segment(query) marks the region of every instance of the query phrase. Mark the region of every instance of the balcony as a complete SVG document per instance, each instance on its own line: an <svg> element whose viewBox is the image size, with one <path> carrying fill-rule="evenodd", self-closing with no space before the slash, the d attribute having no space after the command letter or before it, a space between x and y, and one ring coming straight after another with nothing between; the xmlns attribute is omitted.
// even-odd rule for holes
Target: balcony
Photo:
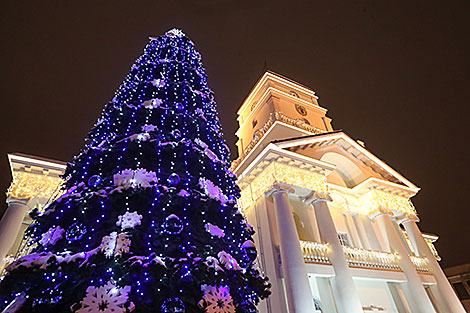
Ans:
<svg viewBox="0 0 470 313"><path fill-rule="evenodd" d="M350 267L391 271L401 271L398 261L399 255L394 253L383 252L349 247L343 245L344 252L348 263ZM304 257L305 263L318 264L324 264L331 265L328 256L328 244L304 241L300 241ZM409 256L417 271L421 273L429 273L427 265L427 259L423 257Z"/></svg>

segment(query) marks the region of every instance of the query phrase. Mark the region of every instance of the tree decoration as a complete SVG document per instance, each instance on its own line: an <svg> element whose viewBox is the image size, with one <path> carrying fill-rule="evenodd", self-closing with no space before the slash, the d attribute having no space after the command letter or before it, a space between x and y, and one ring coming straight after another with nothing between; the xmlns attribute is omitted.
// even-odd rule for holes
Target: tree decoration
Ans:
<svg viewBox="0 0 470 313"><path fill-rule="evenodd" d="M127 237L125 233L120 233L118 236L117 232L113 232L108 236L103 237L100 247L101 251L105 254L105 256L109 258L113 256L122 256L123 253L129 252L131 241Z"/></svg>
<svg viewBox="0 0 470 313"><path fill-rule="evenodd" d="M80 240L84 235L87 231L85 226L81 223L79 222L77 222L73 224L68 228L67 229L65 236L67 240L72 241Z"/></svg>
<svg viewBox="0 0 470 313"><path fill-rule="evenodd" d="M141 105L147 109L155 109L160 107L163 103L164 102L160 99L155 98L157 99L152 99L144 101Z"/></svg>
<svg viewBox="0 0 470 313"><path fill-rule="evenodd" d="M179 139L181 136L181 132L177 129L176 129L172 131L172 135L174 139Z"/></svg>
<svg viewBox="0 0 470 313"><path fill-rule="evenodd" d="M213 236L221 238L225 236L225 235L224 231L215 225L211 224L212 223L207 223L205 226L205 230L211 234Z"/></svg>
<svg viewBox="0 0 470 313"><path fill-rule="evenodd" d="M207 284L200 286L204 294L200 305L207 313L235 313L235 307L233 303L233 300L230 294L230 290L228 286L212 286Z"/></svg>
<svg viewBox="0 0 470 313"><path fill-rule="evenodd" d="M63 233L66 231L59 226L55 226L57 227L51 227L46 233L42 234L41 239L39 243L44 246L54 245L59 240L63 237Z"/></svg>
<svg viewBox="0 0 470 313"><path fill-rule="evenodd" d="M247 259L250 263L254 262L257 257L257 251L255 245L252 240L246 240L242 245L242 247L241 247L245 254Z"/></svg>
<svg viewBox="0 0 470 313"><path fill-rule="evenodd" d="M141 127L141 129L142 131L147 133L158 130L158 127L154 125L148 125L146 124Z"/></svg>
<svg viewBox="0 0 470 313"><path fill-rule="evenodd" d="M146 132L142 133L139 133L129 136L127 139L131 141L135 141L139 142L146 141L150 139L150 134Z"/></svg>
<svg viewBox="0 0 470 313"><path fill-rule="evenodd" d="M185 109L184 108L183 104L178 102L178 103L175 104L175 108L177 112L181 112Z"/></svg>
<svg viewBox="0 0 470 313"><path fill-rule="evenodd" d="M208 179L203 178L199 178L199 185L203 190L207 196L213 199L215 199L219 201L223 204L227 202L228 199L223 193L219 187L215 186L213 182Z"/></svg>
<svg viewBox="0 0 470 313"><path fill-rule="evenodd" d="M170 186L175 186L179 184L181 179L179 175L175 173L173 173L168 177L167 181Z"/></svg>
<svg viewBox="0 0 470 313"><path fill-rule="evenodd" d="M76 312L79 313L98 313L102 312L109 313L124 313L127 311L125 306L128 301L131 288L129 285L122 288L116 286L114 281L110 280L104 285L99 287L89 286L86 291L86 295L80 303L82 307Z"/></svg>
<svg viewBox="0 0 470 313"><path fill-rule="evenodd" d="M209 257L208 256L204 262L205 263L207 267L212 268L217 271L222 270L222 269L219 265L219 260L217 258L210 256Z"/></svg>
<svg viewBox="0 0 470 313"><path fill-rule="evenodd" d="M183 189L182 188L178 194L177 194L178 196L186 198L190 196L190 193L187 191Z"/></svg>
<svg viewBox="0 0 470 313"><path fill-rule="evenodd" d="M102 178L98 175L92 175L88 180L88 186L91 187L98 187L102 182Z"/></svg>
<svg viewBox="0 0 470 313"><path fill-rule="evenodd" d="M239 265L236 259L232 257L233 256L224 251L222 251L218 253L218 258L220 262L226 269L233 270L242 270L242 269Z"/></svg>
<svg viewBox="0 0 470 313"><path fill-rule="evenodd" d="M174 214L170 214L165 220L163 224L163 228L165 232L172 235L176 235L180 233L183 229L183 223L179 217Z"/></svg>
<svg viewBox="0 0 470 313"><path fill-rule="evenodd" d="M42 214L33 214L34 221L27 231L34 244L31 253L6 266L6 274L0 284L0 313L23 292L25 300L18 312L138 313L143 312L201 312L240 313L252 313L252 308L244 303L250 299L255 303L269 295L269 283L246 257L249 251L242 249L242 243L252 239L253 232L247 228L245 220L238 210L236 202L240 194L235 177L229 169L229 150L224 142L216 105L201 59L192 42L182 31L173 29L162 36L151 38L142 55L138 58L90 131L80 152L68 163L65 171L64 194L50 203ZM203 310L194 306L202 299ZM167 298L180 298L184 306L178 301Z"/></svg>
<svg viewBox="0 0 470 313"><path fill-rule="evenodd" d="M141 224L142 215L138 214L135 210L134 212L127 212L123 215L118 216L118 220L116 223L117 226L121 226L121 230L124 230L129 228L133 228L136 226Z"/></svg>
<svg viewBox="0 0 470 313"><path fill-rule="evenodd" d="M134 188L147 188L152 186L159 180L156 176L155 172L150 172L145 169L140 168L135 170L128 169L121 171L123 172L118 173L113 176L115 186L121 187L125 189L133 187Z"/></svg>
<svg viewBox="0 0 470 313"><path fill-rule="evenodd" d="M173 298L167 298L163 303L161 307L161 312L164 313L185 313L185 306L182 300L176 297L171 297Z"/></svg>

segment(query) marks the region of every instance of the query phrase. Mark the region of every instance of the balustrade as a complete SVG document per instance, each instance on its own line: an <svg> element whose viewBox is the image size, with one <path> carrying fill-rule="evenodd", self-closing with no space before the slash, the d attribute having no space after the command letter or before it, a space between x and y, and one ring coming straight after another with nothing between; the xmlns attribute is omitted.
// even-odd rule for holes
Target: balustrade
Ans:
<svg viewBox="0 0 470 313"><path fill-rule="evenodd" d="M370 250L342 246L348 263L350 267L365 268L394 271L401 271L398 261L399 255L394 253L385 252ZM300 241L304 257L305 263L331 264L328 258L328 244L306 241ZM410 256L410 258L417 271L423 273L429 273L427 265L427 259L423 257Z"/></svg>

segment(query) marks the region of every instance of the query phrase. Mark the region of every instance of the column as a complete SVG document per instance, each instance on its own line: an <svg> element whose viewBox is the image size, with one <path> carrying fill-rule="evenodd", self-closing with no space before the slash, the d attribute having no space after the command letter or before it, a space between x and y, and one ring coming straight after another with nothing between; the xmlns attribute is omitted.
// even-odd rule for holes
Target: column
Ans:
<svg viewBox="0 0 470 313"><path fill-rule="evenodd" d="M273 199L277 222L281 257L287 292L289 308L290 313L311 313L315 310L311 289L306 270L302 251L297 231L293 217L291 208L288 197L288 192L292 189L288 187L282 187L278 184L270 193Z"/></svg>
<svg viewBox="0 0 470 313"><path fill-rule="evenodd" d="M370 244L368 236L360 216L359 214L355 214L351 216L353 217L352 218L355 226L357 230L358 235L362 244L363 248L368 250L372 250L371 244Z"/></svg>
<svg viewBox="0 0 470 313"><path fill-rule="evenodd" d="M368 216L362 215L359 217L362 222L362 224L364 227L372 250L381 251L381 246L376 232L372 224L373 220Z"/></svg>
<svg viewBox="0 0 470 313"><path fill-rule="evenodd" d="M309 220L311 228L311 231L313 235L313 238L314 242L321 243L321 238L319 233L317 220L312 206L307 206L307 213Z"/></svg>
<svg viewBox="0 0 470 313"><path fill-rule="evenodd" d="M356 248L363 248L363 245L358 233L357 229L352 216L356 213L349 212L345 212L344 214L346 221L346 223L348 230L353 242L353 246Z"/></svg>
<svg viewBox="0 0 470 313"><path fill-rule="evenodd" d="M362 313L363 311L357 291L351 274L348 265L342 246L340 243L336 229L333 222L327 202L329 195L316 192L314 196L313 205L318 224L319 229L322 240L329 244L329 259L334 269L335 275L334 281L337 294L336 298L340 313Z"/></svg>
<svg viewBox="0 0 470 313"><path fill-rule="evenodd" d="M27 204L29 200L21 200L13 198L7 198L8 207L0 221L0 272L3 271L5 264L5 258L8 252L12 247L15 241L25 216L29 208Z"/></svg>
<svg viewBox="0 0 470 313"><path fill-rule="evenodd" d="M398 258L398 262L405 275L407 278L407 287L415 307L413 311L415 313L426 313L435 312L432 304L425 290L421 280L415 268L408 255L407 250L400 238L394 226L390 217L393 214L390 210L381 208L375 214L375 218L386 235L392 252L397 252L399 256Z"/></svg>
<svg viewBox="0 0 470 313"><path fill-rule="evenodd" d="M440 298L444 299L451 313L465 313L465 310L450 284L427 243L423 237L422 234L417 225L418 218L408 214L401 222L404 226L407 233L412 243L417 249L416 253L427 258L429 271L432 273L436 280L437 284L437 288L441 296Z"/></svg>

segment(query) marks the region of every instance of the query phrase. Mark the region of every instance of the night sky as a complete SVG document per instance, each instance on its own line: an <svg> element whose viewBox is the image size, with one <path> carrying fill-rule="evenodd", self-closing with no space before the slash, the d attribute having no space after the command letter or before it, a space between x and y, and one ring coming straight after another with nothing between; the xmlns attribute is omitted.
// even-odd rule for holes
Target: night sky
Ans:
<svg viewBox="0 0 470 313"><path fill-rule="evenodd" d="M0 102L2 107L0 122L0 190L6 190L11 178L6 153L20 152L69 162L82 146L84 138L148 41L148 36L157 36L174 27L181 28L195 43L203 58L210 86L215 94L225 135L235 158L236 111L263 71L265 61L270 69L310 87L317 92L321 106L327 108L335 128L343 130L353 138L365 141L367 148L422 189L413 200L422 221L419 225L423 231L439 234L440 238L436 244L444 267L470 262L470 211L467 198L469 194L469 109L470 1L464 1L271 1L222 0L178 1L4 1L0 5Z"/></svg>

